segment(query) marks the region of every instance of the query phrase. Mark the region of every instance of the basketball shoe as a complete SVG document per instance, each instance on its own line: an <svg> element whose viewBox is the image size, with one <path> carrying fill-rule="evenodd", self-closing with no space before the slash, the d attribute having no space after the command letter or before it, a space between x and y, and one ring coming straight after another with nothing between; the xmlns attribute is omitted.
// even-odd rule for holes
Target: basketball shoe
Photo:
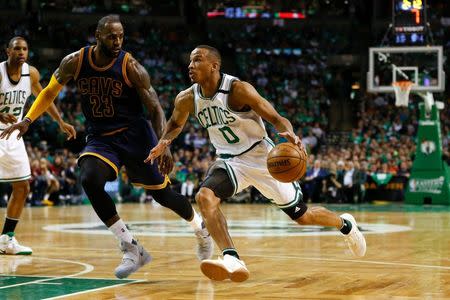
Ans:
<svg viewBox="0 0 450 300"><path fill-rule="evenodd" d="M205 276L213 280L220 281L227 279L229 279L235 282L240 282L244 281L248 279L250 274L244 262L236 257L226 254L222 259L220 258L216 260L207 259L202 261L200 266L202 271Z"/></svg>
<svg viewBox="0 0 450 300"><path fill-rule="evenodd" d="M124 253L122 261L119 265L115 270L115 274L117 278L122 279L127 277L131 274L135 272L141 267L150 262L152 258L148 252L139 244L135 240L131 243L121 241L120 246L121 251Z"/></svg>
<svg viewBox="0 0 450 300"><path fill-rule="evenodd" d="M20 245L16 239L14 235L14 232L9 232L0 236L0 254L17 255L28 255L32 254L32 249L28 247Z"/></svg>
<svg viewBox="0 0 450 300"><path fill-rule="evenodd" d="M341 215L340 216L340 217L347 220L351 222L352 226L352 228L350 232L346 235L344 235L344 238L349 248L353 255L358 257L362 257L365 255L366 251L366 243L365 239L363 235L358 228L355 219L351 214L345 213Z"/></svg>
<svg viewBox="0 0 450 300"><path fill-rule="evenodd" d="M194 231L197 239L198 246L197 244L197 256L200 261L207 259L209 259L212 255L214 248L213 240L212 239L210 235L205 226L204 222L202 222L202 229Z"/></svg>

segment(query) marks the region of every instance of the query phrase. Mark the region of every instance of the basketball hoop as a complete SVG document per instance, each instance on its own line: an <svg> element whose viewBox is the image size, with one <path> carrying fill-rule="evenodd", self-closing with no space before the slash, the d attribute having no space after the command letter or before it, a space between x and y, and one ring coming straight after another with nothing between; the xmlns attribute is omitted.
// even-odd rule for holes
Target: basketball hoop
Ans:
<svg viewBox="0 0 450 300"><path fill-rule="evenodd" d="M412 87L415 84L411 81L397 81L392 83L392 84L394 88L396 101L395 100L395 105L398 106L408 106L409 99L409 95Z"/></svg>

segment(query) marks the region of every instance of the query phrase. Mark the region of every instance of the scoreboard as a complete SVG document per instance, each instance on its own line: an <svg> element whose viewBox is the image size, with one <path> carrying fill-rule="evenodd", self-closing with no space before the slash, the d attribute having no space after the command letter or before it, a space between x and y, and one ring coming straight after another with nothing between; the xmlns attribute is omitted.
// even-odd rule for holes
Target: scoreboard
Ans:
<svg viewBox="0 0 450 300"><path fill-rule="evenodd" d="M426 0L393 0L393 26L394 30L395 44L400 45L422 45L426 44L426 37L425 39L427 25L426 18Z"/></svg>

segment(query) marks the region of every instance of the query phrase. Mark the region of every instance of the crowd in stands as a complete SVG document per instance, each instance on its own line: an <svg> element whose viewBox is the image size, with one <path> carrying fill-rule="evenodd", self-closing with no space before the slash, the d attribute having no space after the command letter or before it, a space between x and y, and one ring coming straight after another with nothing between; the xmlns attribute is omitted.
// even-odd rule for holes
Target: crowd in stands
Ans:
<svg viewBox="0 0 450 300"><path fill-rule="evenodd" d="M179 1L173 0L160 1L154 0L94 0L96 1L88 0L72 0L68 1L64 0L39 0L41 9L53 11L60 11L84 14L110 12L108 13L131 14L146 16L152 15L161 16L175 16L180 14L179 5Z"/></svg>
<svg viewBox="0 0 450 300"><path fill-rule="evenodd" d="M209 38L212 44L229 55L237 67L234 75L252 83L261 94L272 103L283 116L288 117L309 151L308 170L302 182L305 201L363 203L367 177L379 173L409 178L416 145L415 137L418 129L418 114L417 101L412 101L408 108L395 108L393 96L388 94L373 95L361 94L355 99L353 129L347 133L343 143L329 142L329 120L331 97L327 87L333 76L328 70L327 55L346 53L351 46L344 32L314 28L290 29L276 26L271 28L254 25L246 25L237 30L211 29ZM84 117L81 110L80 100L74 85L69 84L62 91L57 100L57 104L65 120L77 127L78 139L74 142L66 142L64 136L48 115L35 121L25 137L32 170L30 205L78 204L83 202L83 192L78 180L77 153L83 148ZM166 114L170 115L175 95L190 85L186 75L187 65L186 56L193 47L187 29L183 27L159 27L143 23L140 28L127 33L124 48L132 53L148 71ZM199 184L204 178L208 166L216 157L205 130L192 118L172 147L175 165L170 177L172 184L183 194L193 199ZM22 35L28 38L31 46L31 61L40 71L45 85L56 65L41 65L33 47L34 42L49 34L49 43L51 47L63 46L65 54L75 51L83 46L94 43L93 32L86 33L71 25L41 24L42 33L32 32L29 22L19 22L0 29L1 36ZM149 197L144 190L132 186L126 175L126 170L122 170L118 180L118 194L113 196L119 201L128 202L147 201ZM449 160L450 126L450 103L444 97L445 109L440 112L441 118L444 155ZM265 199L253 191L248 190L246 201L260 202ZM271 126L267 126L269 137L276 142L282 141ZM8 187L1 184L0 204L5 203ZM62 46L59 42L60 34L70 34L70 40ZM436 37L443 39L448 36L449 31L447 26ZM276 45L268 49L266 45Z"/></svg>
<svg viewBox="0 0 450 300"><path fill-rule="evenodd" d="M355 1L335 0L336 1L318 0L291 1L287 0L283 1L271 0L254 0L250 1L246 0L241 1L237 0L210 0L208 3L208 11L214 11L218 12L223 11L228 7L238 7L250 9L255 9L256 11L272 13L275 12L295 12L300 13L307 17L321 17L330 16L347 17L355 13L356 7Z"/></svg>

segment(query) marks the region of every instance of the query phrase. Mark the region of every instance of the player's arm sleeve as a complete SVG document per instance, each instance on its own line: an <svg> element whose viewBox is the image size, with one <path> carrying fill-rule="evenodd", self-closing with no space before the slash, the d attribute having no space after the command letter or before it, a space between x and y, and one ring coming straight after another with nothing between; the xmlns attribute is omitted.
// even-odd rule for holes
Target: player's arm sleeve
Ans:
<svg viewBox="0 0 450 300"><path fill-rule="evenodd" d="M36 120L40 116L46 111L53 102L63 87L57 80L53 74L50 81L50 82L39 94L25 117L30 119L32 121Z"/></svg>

